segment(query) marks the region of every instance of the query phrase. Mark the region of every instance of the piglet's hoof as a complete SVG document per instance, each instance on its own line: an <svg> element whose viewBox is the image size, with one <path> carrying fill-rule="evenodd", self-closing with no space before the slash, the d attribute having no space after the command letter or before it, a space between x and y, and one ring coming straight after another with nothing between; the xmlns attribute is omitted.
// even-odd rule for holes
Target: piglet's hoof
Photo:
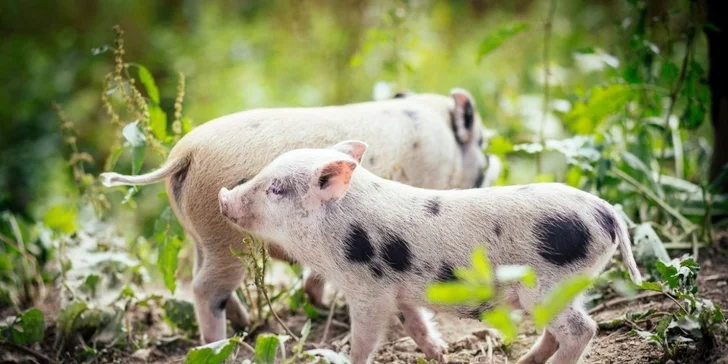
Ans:
<svg viewBox="0 0 728 364"><path fill-rule="evenodd" d="M448 346L443 340L439 338L432 337L428 339L426 344L421 347L421 349L425 355L428 360L435 360L438 362L445 362L445 354L447 354Z"/></svg>

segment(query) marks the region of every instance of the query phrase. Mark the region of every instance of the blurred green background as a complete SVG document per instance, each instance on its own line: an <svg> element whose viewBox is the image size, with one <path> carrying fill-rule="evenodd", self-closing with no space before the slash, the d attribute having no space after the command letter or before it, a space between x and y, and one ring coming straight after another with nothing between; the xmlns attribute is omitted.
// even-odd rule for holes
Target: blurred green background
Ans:
<svg viewBox="0 0 728 364"><path fill-rule="evenodd" d="M365 101L401 90L446 93L453 87L464 87L474 95L485 124L501 137L491 147L537 141L542 125L546 139L560 139L575 134L601 134L599 117L575 118L570 114L594 87L616 83L647 84L670 91L675 78L662 77L660 65L666 62L679 66L686 49L684 34L696 17L690 15L689 1L559 1L553 18L549 54L551 100L546 115L543 111L544 79L544 25L548 18L550 1L523 0L515 1L208 1L186 0L178 1L7 1L0 5L0 121L0 209L39 219L49 207L67 200L78 194L67 161L68 157L52 102L60 103L75 128L80 149L95 158L86 171L95 176L102 171L112 141L119 138L101 104L104 75L113 70L113 25L118 24L124 29L125 60L147 66L161 90L161 105L171 120L179 71L187 77L183 112L194 126L225 114L258 107L327 105ZM562 156L544 154L540 171L532 155L507 155L507 168L501 183L520 183L538 180L565 180L568 172ZM161 186L143 192L137 222L147 234L151 231L151 218L157 217L164 200L154 198ZM705 38L699 33L694 39L693 61L707 70ZM488 39L522 29L480 59L479 50ZM690 135L711 142L709 122L689 129ZM144 170L154 169L164 160L149 152ZM664 144L659 134L650 141L657 150ZM689 180L699 172L699 166L683 172ZM128 163L120 163L119 172L129 173ZM664 99L653 117L666 107ZM639 67L653 61L648 71Z"/></svg>

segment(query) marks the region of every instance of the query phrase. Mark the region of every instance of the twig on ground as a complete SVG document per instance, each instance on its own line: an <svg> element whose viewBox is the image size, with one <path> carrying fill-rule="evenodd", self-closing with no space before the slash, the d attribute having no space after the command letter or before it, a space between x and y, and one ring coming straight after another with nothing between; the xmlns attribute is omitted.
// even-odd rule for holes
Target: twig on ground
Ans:
<svg viewBox="0 0 728 364"><path fill-rule="evenodd" d="M0 346L5 346L13 350L32 356L36 359L43 363L53 363L57 362L48 357L29 348L15 344L11 342L0 340Z"/></svg>
<svg viewBox="0 0 728 364"><path fill-rule="evenodd" d="M336 305L336 301L338 293L338 291L336 291L333 296L333 298L331 302L327 320L322 338L319 343L323 344L326 342L333 319L333 315Z"/></svg>
<svg viewBox="0 0 728 364"><path fill-rule="evenodd" d="M493 345L492 340L490 336L488 336L486 337L487 349L487 354L488 362L492 362L493 360Z"/></svg>
<svg viewBox="0 0 728 364"><path fill-rule="evenodd" d="M588 314L592 315L601 311L607 308L615 306L624 303L645 298L657 296L664 294L661 292L652 291L648 291L640 294L635 297L619 297L602 303L588 310Z"/></svg>

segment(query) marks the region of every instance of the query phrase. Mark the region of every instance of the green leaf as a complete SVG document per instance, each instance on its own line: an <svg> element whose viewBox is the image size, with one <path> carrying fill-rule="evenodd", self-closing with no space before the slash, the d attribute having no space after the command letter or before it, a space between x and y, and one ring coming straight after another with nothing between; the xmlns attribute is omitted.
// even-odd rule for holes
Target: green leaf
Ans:
<svg viewBox="0 0 728 364"><path fill-rule="evenodd" d="M477 56L477 62L479 63L483 58L501 45L508 39L528 28L528 24L524 23L515 23L500 28L488 34L482 42L481 42Z"/></svg>
<svg viewBox="0 0 728 364"><path fill-rule="evenodd" d="M44 315L38 308L33 308L26 311L17 318L10 328L11 338L12 342L22 345L30 345L43 340L44 336L45 326Z"/></svg>
<svg viewBox="0 0 728 364"><path fill-rule="evenodd" d="M660 73L660 79L670 85L676 80L679 74L679 70L677 66L673 63L669 61L664 61L661 68Z"/></svg>
<svg viewBox="0 0 728 364"><path fill-rule="evenodd" d="M643 282L639 287L640 289L645 290L660 292L664 292L662 285L656 282Z"/></svg>
<svg viewBox="0 0 728 364"><path fill-rule="evenodd" d="M68 335L73 332L77 321L82 314L88 310L88 307L86 303L82 301L75 301L70 303L65 307L61 311L59 315L58 324L60 328L63 335Z"/></svg>
<svg viewBox="0 0 728 364"><path fill-rule="evenodd" d="M139 78L141 82L145 87L150 98L154 103L158 105L160 101L159 91L151 74L147 68L141 65L137 65Z"/></svg>
<svg viewBox="0 0 728 364"><path fill-rule="evenodd" d="M122 130L122 134L132 147L140 147L145 146L146 138L139 126L139 120L126 124Z"/></svg>
<svg viewBox="0 0 728 364"><path fill-rule="evenodd" d="M474 271L478 276L479 279L475 282L481 282L487 284L485 285L492 283L493 279L493 272L490 263L486 254L485 248L479 247L474 250L471 255L471 263Z"/></svg>
<svg viewBox="0 0 728 364"><path fill-rule="evenodd" d="M689 130L693 130L697 128L702 125L705 119L705 106L699 103L695 102L691 99L682 116L681 117L681 125Z"/></svg>
<svg viewBox="0 0 728 364"><path fill-rule="evenodd" d="M488 144L487 153L490 154L496 155L500 157L505 157L506 154L512 152L514 148L513 144L506 138L502 136L498 136L489 140Z"/></svg>
<svg viewBox="0 0 728 364"><path fill-rule="evenodd" d="M169 291L173 294L176 288L176 278L175 274L178 266L178 256L182 247L182 243L177 236L170 237L166 233L164 241L159 247L159 254L157 263L162 273L164 282Z"/></svg>
<svg viewBox="0 0 728 364"><path fill-rule="evenodd" d="M300 334L300 338L296 344L294 348L294 353L301 353L303 350L303 346L305 342L310 334L311 330L311 320L309 319L306 323L302 329Z"/></svg>
<svg viewBox="0 0 728 364"><path fill-rule="evenodd" d="M148 109L150 116L150 126L155 137L163 142L167 137L167 115L160 107L155 105L151 105Z"/></svg>
<svg viewBox="0 0 728 364"><path fill-rule="evenodd" d="M511 310L506 306L500 306L492 310L484 312L481 319L491 327L498 330L503 334L505 343L508 343L517 337L517 326L510 316Z"/></svg>
<svg viewBox="0 0 728 364"><path fill-rule="evenodd" d="M276 361L276 355L279 343L278 337L274 335L266 334L261 334L256 338L255 353L256 363L269 364L274 364Z"/></svg>
<svg viewBox="0 0 728 364"><path fill-rule="evenodd" d="M111 151L109 159L109 171L113 171L117 163L120 156L123 151L123 147L121 146L117 146Z"/></svg>
<svg viewBox="0 0 728 364"><path fill-rule="evenodd" d="M185 333L193 334L197 332L197 324L193 304L187 301L172 299L165 300L164 306L165 316L167 320L172 326L184 331Z"/></svg>
<svg viewBox="0 0 728 364"><path fill-rule="evenodd" d="M128 124L121 130L124 137L128 142L132 149L132 174L134 175L138 174L141 169L144 159L146 138L138 125L140 121L135 121Z"/></svg>
<svg viewBox="0 0 728 364"><path fill-rule="evenodd" d="M533 317L535 325L539 329L546 327L554 318L573 302L575 298L591 284L592 280L590 276L578 275L557 283L548 293L543 302L535 305L533 311Z"/></svg>
<svg viewBox="0 0 728 364"><path fill-rule="evenodd" d="M237 343L235 338L222 340L205 345L190 349L186 355L184 363L187 364L223 364L230 356Z"/></svg>
<svg viewBox="0 0 728 364"><path fill-rule="evenodd" d="M662 241L649 223L641 223L635 229L633 235L633 240L637 249L636 250L636 258L641 261L656 258L663 262L668 262L671 260Z"/></svg>
<svg viewBox="0 0 728 364"><path fill-rule="evenodd" d="M500 266L496 268L496 279L500 282L506 283L515 282L522 282L526 287L533 288L536 284L536 274L532 267L527 266L513 265L509 265L507 266Z"/></svg>
<svg viewBox="0 0 728 364"><path fill-rule="evenodd" d="M329 362L327 363L334 364L349 364L351 363L349 359L345 354L339 353L329 349L312 349L306 351L306 354L311 356L318 357L325 359L324 363ZM418 361L419 364L419 358Z"/></svg>
<svg viewBox="0 0 728 364"><path fill-rule="evenodd" d="M71 234L77 230L77 211L75 205L71 204L59 204L51 207L46 213L43 219L44 224L54 230L66 234Z"/></svg>
<svg viewBox="0 0 728 364"><path fill-rule="evenodd" d="M445 282L443 283L436 283L429 286L426 291L427 298L433 303L443 305L461 305L485 302L491 298L493 293L492 288L483 286L479 287L474 287L470 285L458 282Z"/></svg>

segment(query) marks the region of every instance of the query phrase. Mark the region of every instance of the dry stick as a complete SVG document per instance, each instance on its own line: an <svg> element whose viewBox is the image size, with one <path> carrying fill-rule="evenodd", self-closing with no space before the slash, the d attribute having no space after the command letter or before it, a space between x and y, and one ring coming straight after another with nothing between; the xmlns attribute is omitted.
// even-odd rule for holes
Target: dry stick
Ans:
<svg viewBox="0 0 728 364"><path fill-rule="evenodd" d="M266 288L264 282L264 277L265 267L267 263L267 252L263 246L263 273L260 279L260 287L259 287L263 294L265 300L272 314L276 320L284 329L295 341L299 341L301 339L296 335L295 335L276 313L268 296Z"/></svg>
<svg viewBox="0 0 728 364"><path fill-rule="evenodd" d="M640 294L637 296L632 298L630 297L621 297L613 299L609 301L604 302L588 310L588 314L592 315L605 309L619 304L628 302L633 300L637 300L660 295L664 294L661 292L653 291L649 291Z"/></svg>
<svg viewBox="0 0 728 364"><path fill-rule="evenodd" d="M541 125L539 133L539 142L542 146L542 150L545 150L544 132L548 110L548 105L550 97L550 69L549 58L550 43L552 31L553 20L555 13L557 1L556 0L552 0L550 4L550 10L544 26L544 48L543 52L544 72L544 95L542 116ZM542 153L538 153L537 174L541 175L542 163Z"/></svg>
<svg viewBox="0 0 728 364"><path fill-rule="evenodd" d="M0 345L8 347L12 349L32 356L44 363L55 363L55 361L46 356L42 354L25 347L18 345L8 341L0 340Z"/></svg>
<svg viewBox="0 0 728 364"><path fill-rule="evenodd" d="M326 325L325 326L324 332L320 341L319 344L324 344L326 341L328 337L329 331L333 318L333 314L335 309L337 296L338 295L338 291L336 291L333 296L333 297L329 311Z"/></svg>

